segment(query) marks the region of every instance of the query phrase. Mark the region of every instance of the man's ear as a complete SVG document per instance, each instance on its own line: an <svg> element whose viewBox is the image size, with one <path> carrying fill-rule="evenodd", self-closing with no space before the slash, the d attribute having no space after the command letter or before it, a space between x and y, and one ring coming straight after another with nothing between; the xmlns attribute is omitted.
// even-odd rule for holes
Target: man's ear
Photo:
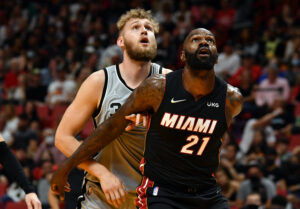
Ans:
<svg viewBox="0 0 300 209"><path fill-rule="evenodd" d="M183 49L181 52L180 58L183 64L184 62L185 64L186 60L185 54Z"/></svg>
<svg viewBox="0 0 300 209"><path fill-rule="evenodd" d="M124 40L122 36L119 36L117 40L117 45L122 48L124 47Z"/></svg>

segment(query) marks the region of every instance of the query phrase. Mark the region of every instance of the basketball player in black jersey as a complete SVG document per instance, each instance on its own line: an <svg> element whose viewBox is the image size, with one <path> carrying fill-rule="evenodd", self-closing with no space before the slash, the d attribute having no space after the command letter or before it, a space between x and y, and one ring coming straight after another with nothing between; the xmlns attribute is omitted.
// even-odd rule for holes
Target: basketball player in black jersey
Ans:
<svg viewBox="0 0 300 209"><path fill-rule="evenodd" d="M63 191L69 189L66 182L69 171L85 160L90 159L101 149L122 133L128 122L124 117L133 113L145 112L152 115L150 126L146 139L144 158L140 167L144 177L142 183L137 189L139 195L136 203L139 208L162 209L178 208L183 209L201 208L210 209L220 209L229 208L226 198L222 195L220 189L216 184L214 173L219 163L219 155L223 136L233 118L242 110L242 97L239 91L215 76L213 68L217 60L217 51L215 37L211 32L202 28L191 31L185 40L182 58L186 63L184 69L176 71L167 75L156 75L148 79L137 88L117 113L100 125L64 164L58 170L51 182L51 188L61 196L65 195Z"/></svg>

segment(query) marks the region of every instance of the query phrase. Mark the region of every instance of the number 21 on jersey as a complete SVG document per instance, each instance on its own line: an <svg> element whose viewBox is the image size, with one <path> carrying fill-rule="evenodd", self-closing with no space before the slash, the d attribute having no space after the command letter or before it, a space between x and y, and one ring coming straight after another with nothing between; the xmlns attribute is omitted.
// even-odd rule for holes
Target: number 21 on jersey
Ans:
<svg viewBox="0 0 300 209"><path fill-rule="evenodd" d="M186 154L190 154L190 155L194 154L194 150L190 149L192 146L196 145L199 141L199 137L196 135L191 135L185 139L187 140L186 141L190 142L188 143L182 147L180 152ZM196 154L196 155L201 156L207 145L210 139L210 137L205 137L201 139L203 141L199 149Z"/></svg>

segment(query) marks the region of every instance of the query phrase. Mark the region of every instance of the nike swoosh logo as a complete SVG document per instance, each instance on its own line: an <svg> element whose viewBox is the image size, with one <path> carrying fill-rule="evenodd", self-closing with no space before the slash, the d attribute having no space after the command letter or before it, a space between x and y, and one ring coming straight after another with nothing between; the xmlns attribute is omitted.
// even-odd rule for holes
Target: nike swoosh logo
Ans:
<svg viewBox="0 0 300 209"><path fill-rule="evenodd" d="M171 100L171 103L174 103L172 104L182 102L186 101L186 99L176 100L175 101L173 97Z"/></svg>

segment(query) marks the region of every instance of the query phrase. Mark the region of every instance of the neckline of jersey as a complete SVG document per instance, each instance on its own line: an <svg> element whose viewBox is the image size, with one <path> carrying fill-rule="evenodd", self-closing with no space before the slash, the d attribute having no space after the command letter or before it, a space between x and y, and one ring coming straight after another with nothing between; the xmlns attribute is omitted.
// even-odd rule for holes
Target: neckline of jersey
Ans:
<svg viewBox="0 0 300 209"><path fill-rule="evenodd" d="M131 91L132 91L136 90L128 86L126 82L121 75L120 71L119 64L117 64L116 67L117 74L119 79L125 86L127 88ZM152 64L151 62L150 69L149 73L147 77L147 78L151 76L152 74Z"/></svg>

